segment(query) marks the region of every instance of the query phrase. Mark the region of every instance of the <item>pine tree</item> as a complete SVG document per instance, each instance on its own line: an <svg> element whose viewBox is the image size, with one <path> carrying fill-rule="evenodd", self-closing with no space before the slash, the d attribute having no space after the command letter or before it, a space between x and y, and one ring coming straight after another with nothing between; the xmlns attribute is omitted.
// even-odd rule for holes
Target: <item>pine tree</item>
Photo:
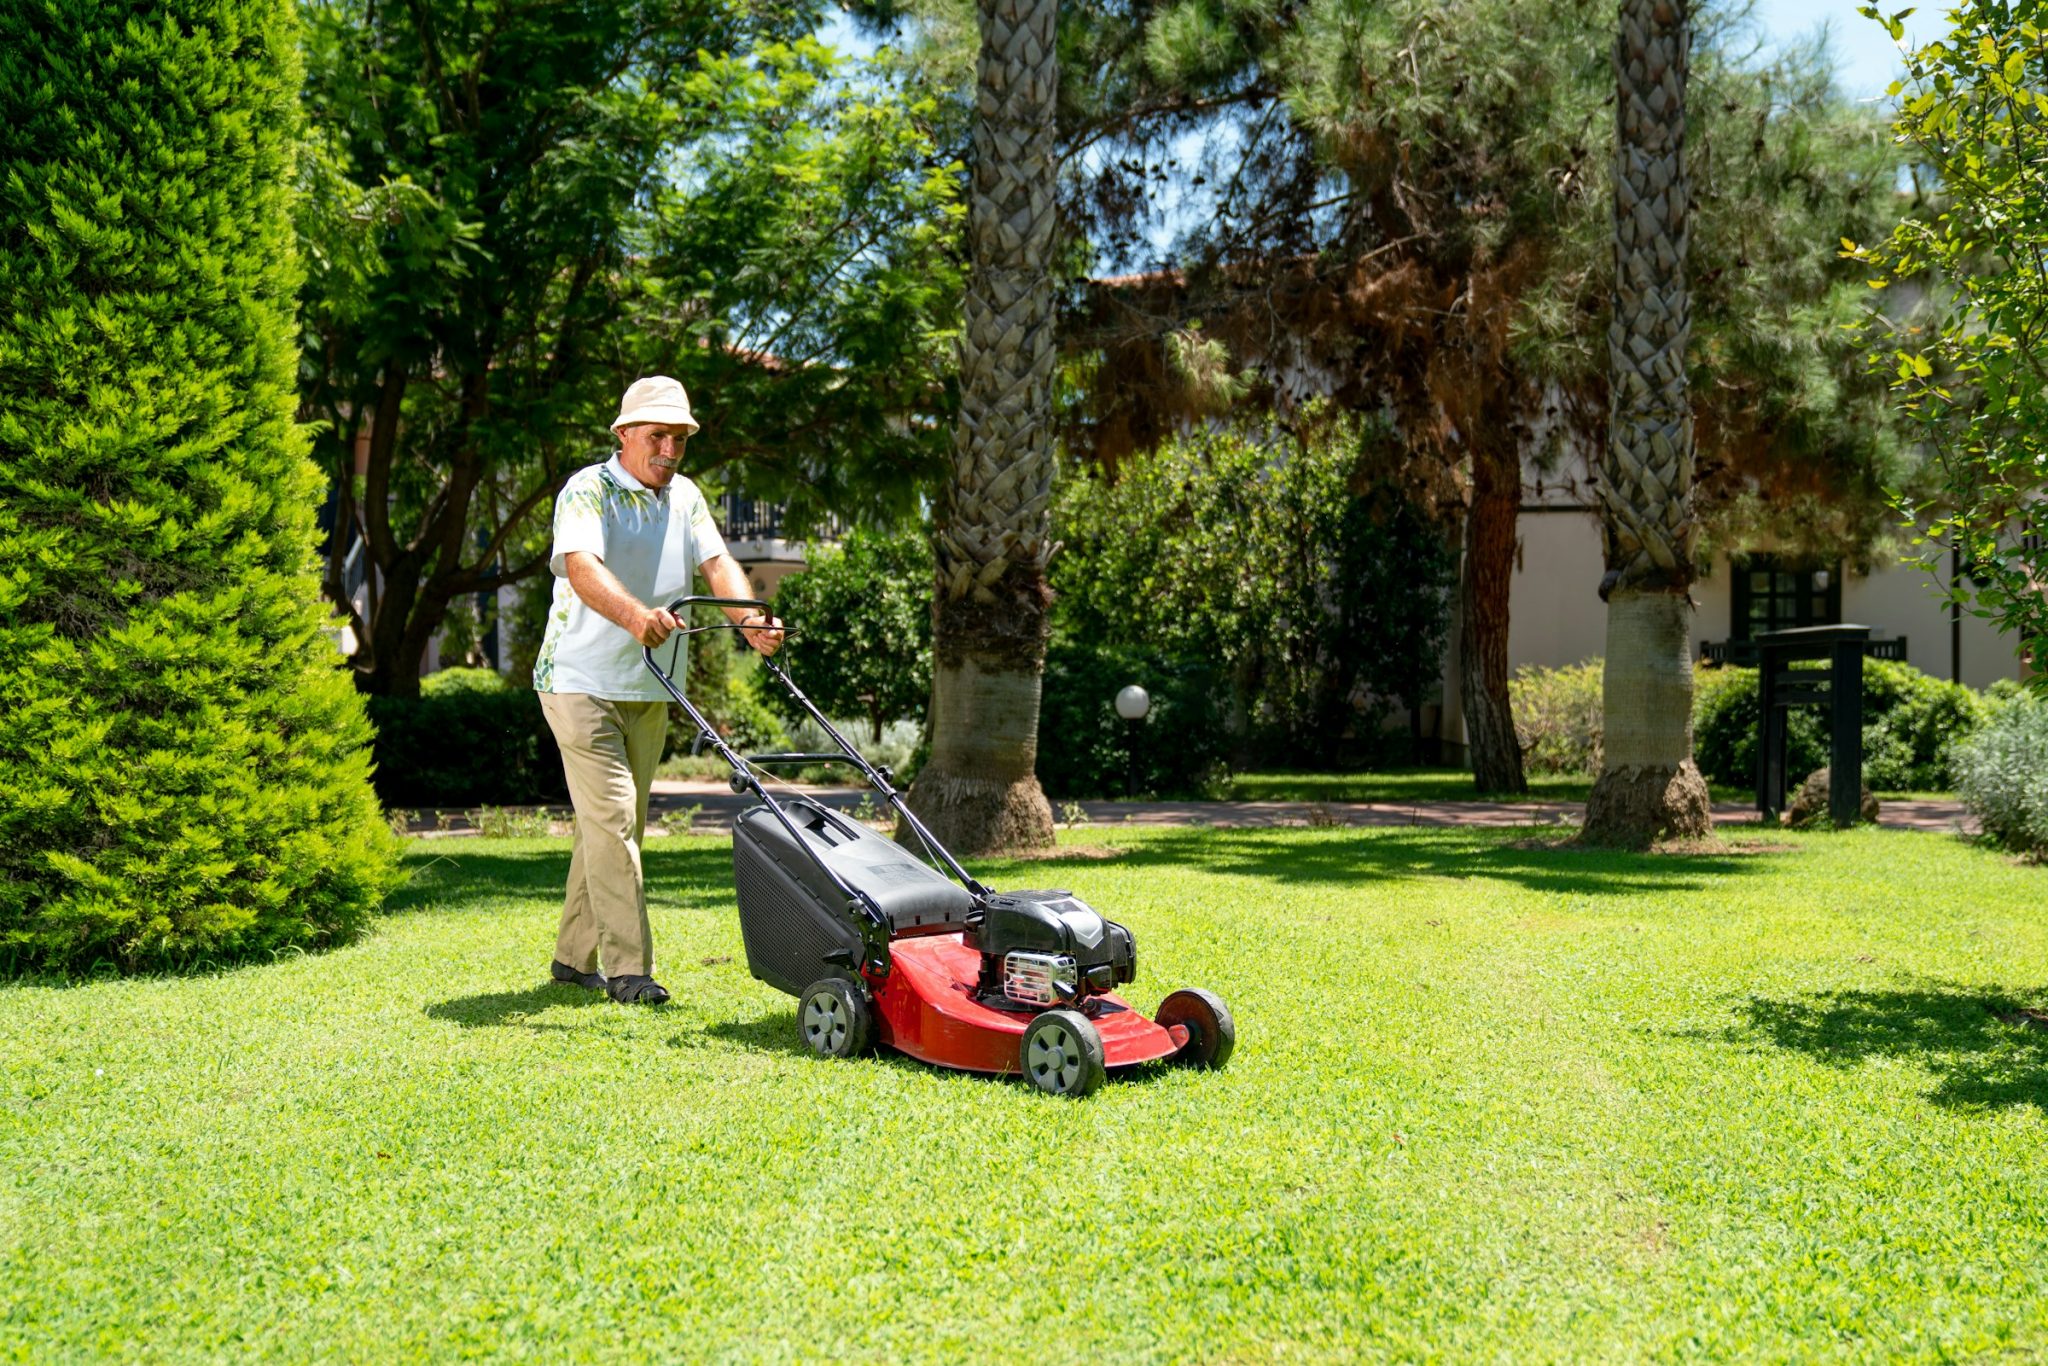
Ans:
<svg viewBox="0 0 2048 1366"><path fill-rule="evenodd" d="M74 972L107 962L129 970L338 942L355 932L391 882L394 844L369 787L368 725L318 606L313 523L322 488L293 419L295 261L288 198L298 132L296 16L290 0L32 0L0 9L0 549L0 965Z"/></svg>

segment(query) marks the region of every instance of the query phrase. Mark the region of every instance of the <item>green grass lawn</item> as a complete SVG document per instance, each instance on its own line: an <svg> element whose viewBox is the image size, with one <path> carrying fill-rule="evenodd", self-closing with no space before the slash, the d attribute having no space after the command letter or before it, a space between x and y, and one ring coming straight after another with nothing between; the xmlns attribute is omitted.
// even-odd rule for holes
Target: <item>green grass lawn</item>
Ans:
<svg viewBox="0 0 2048 1366"><path fill-rule="evenodd" d="M648 857L668 1009L628 1009L545 985L565 842L421 841L393 915L350 949L197 977L0 987L0 1356L36 1361L86 1357L785 1359L1125 1360L2034 1358L2048 1352L2048 1035L2018 1012L2048 1003L2048 873L1940 836L1883 831L1769 836L1779 852L1680 857L1523 848L1528 831L1115 829L1068 836L1122 854L987 867L1001 885L1069 886L1137 931L1144 1007L1178 984L1214 987L1237 1011L1239 1049L1225 1072L1144 1071L1077 1103L888 1058L826 1063L798 1049L790 1002L747 977L722 838L656 840Z"/></svg>

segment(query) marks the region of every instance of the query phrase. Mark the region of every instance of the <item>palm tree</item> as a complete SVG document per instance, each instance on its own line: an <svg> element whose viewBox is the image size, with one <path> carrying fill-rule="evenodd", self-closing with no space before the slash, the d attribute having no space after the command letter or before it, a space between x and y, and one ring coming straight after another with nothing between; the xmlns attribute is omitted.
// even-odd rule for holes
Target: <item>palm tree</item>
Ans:
<svg viewBox="0 0 2048 1366"><path fill-rule="evenodd" d="M961 348L961 410L954 446L953 472L937 512L931 757L914 782L909 802L940 838L963 852L1053 844L1052 812L1034 773L1048 606L1049 500L1053 475L1054 298L1049 272L1055 228L1055 103L1058 86L1057 0L978 0L981 33L968 233L971 264Z"/></svg>
<svg viewBox="0 0 2048 1366"><path fill-rule="evenodd" d="M1690 298L1686 276L1689 182L1684 157L1686 81L1691 31L1687 0L1622 0L1615 63L1618 80L1614 308L1609 332L1610 408L1607 455L1601 487L1606 571L1599 591L1609 607L1603 693L1604 763L1588 803L1584 835L1596 842L1642 844L1663 836L1696 837L1712 833L1708 791L1692 759L1691 584L1694 578L1692 493L1695 449L1685 358L1690 329Z"/></svg>

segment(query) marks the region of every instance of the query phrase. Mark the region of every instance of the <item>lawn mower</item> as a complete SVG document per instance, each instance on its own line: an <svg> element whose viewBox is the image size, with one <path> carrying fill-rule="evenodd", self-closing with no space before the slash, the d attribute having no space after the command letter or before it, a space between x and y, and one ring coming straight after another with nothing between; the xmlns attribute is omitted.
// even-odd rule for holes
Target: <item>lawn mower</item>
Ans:
<svg viewBox="0 0 2048 1366"><path fill-rule="evenodd" d="M1094 1091L1110 1070L1162 1060L1206 1068L1222 1068L1234 1047L1234 1021L1220 998L1199 988L1173 991L1149 1019L1115 992L1137 975L1133 936L1065 890L994 891L971 876L910 810L887 767L870 764L771 657L762 664L838 749L837 753L737 754L672 677L681 636L739 627L723 622L680 628L665 668L652 647L642 649L646 664L698 729L692 752L709 745L731 767L731 790L760 801L737 816L733 836L735 890L749 969L755 978L797 998L796 1026L803 1044L821 1056L850 1059L882 1046L939 1067L997 1075L1020 1074L1043 1092L1076 1098ZM850 764L895 813L932 862L822 803L792 792L777 798L762 777L770 769ZM758 600L690 596L668 604L679 615L696 605L770 610Z"/></svg>

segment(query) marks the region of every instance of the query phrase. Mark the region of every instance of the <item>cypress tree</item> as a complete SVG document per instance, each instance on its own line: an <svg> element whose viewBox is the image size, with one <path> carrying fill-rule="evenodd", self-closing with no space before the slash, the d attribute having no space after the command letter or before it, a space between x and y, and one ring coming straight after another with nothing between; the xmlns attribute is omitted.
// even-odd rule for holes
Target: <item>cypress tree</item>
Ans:
<svg viewBox="0 0 2048 1366"><path fill-rule="evenodd" d="M289 218L300 74L292 0L24 0L0 8L0 964L15 970L141 969L338 942L355 932L391 882L395 845L368 785L368 725L318 606L313 517L323 490L294 419L294 298L299 279Z"/></svg>

